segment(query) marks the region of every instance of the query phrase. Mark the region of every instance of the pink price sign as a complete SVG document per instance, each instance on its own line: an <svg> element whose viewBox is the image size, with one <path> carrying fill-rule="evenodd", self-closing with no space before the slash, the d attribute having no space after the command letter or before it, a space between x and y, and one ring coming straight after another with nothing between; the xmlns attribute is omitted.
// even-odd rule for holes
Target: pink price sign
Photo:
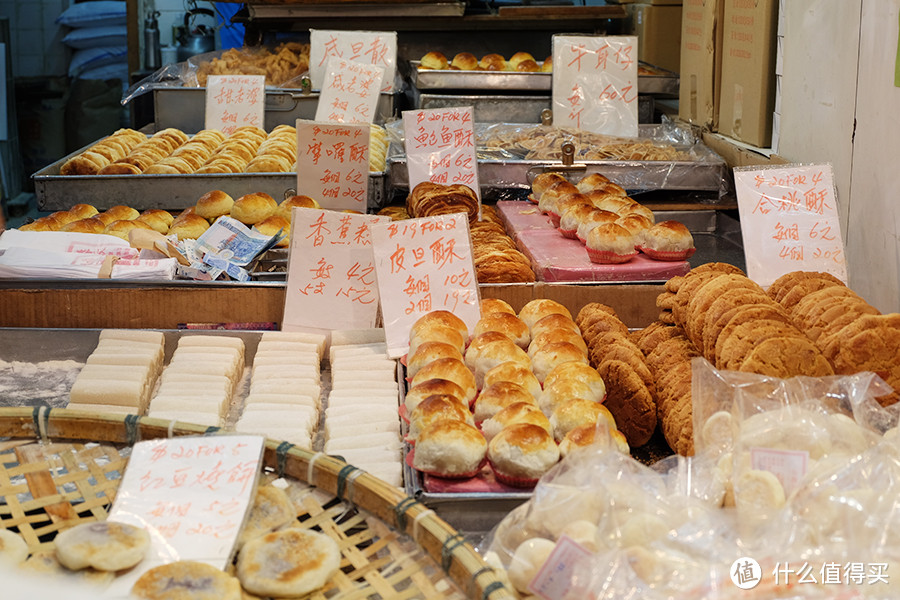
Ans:
<svg viewBox="0 0 900 600"><path fill-rule="evenodd" d="M224 75L216 76L210 75L207 80L206 95L205 128L220 130L228 136L241 126L251 126L264 128L265 98L265 77L261 75Z"/></svg>
<svg viewBox="0 0 900 600"><path fill-rule="evenodd" d="M472 107L454 107L403 112L403 120L410 190L423 181L441 184L464 184L474 190L480 199L480 188L478 175L473 112Z"/></svg>
<svg viewBox="0 0 900 600"><path fill-rule="evenodd" d="M369 147L370 125L351 125L297 120L296 125L298 141L297 162L297 193L315 198L323 208L343 210L348 209L366 213L368 197Z"/></svg>

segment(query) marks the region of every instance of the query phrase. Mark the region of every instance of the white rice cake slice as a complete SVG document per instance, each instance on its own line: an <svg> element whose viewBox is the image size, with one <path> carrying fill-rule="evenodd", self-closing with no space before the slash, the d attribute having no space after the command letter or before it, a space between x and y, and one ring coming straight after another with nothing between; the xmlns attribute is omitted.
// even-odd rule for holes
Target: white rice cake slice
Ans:
<svg viewBox="0 0 900 600"><path fill-rule="evenodd" d="M156 372L158 365L154 365L154 360L152 355L144 353L98 352L95 351L86 358L86 365L109 365L132 366L145 366Z"/></svg>
<svg viewBox="0 0 900 600"><path fill-rule="evenodd" d="M317 367L321 364L318 355L315 351L308 352L302 351L293 351L285 352L275 351L264 351L253 356L253 366L270 365L313 365Z"/></svg>
<svg viewBox="0 0 900 600"><path fill-rule="evenodd" d="M360 382L387 382L396 383L396 373L392 370L369 370L345 369L343 370L332 370L332 381L337 385L347 381Z"/></svg>
<svg viewBox="0 0 900 600"><path fill-rule="evenodd" d="M352 345L381 344L385 344L386 340L385 330L382 328L369 328L365 329L337 330L331 332L331 342L332 346Z"/></svg>
<svg viewBox="0 0 900 600"><path fill-rule="evenodd" d="M363 469L365 464L371 464L398 461L402 458L402 450L355 450L345 449L333 454L342 457L347 462Z"/></svg>
<svg viewBox="0 0 900 600"><path fill-rule="evenodd" d="M227 375L215 375L191 373L183 370L170 371L167 369L161 373L159 380L161 384L172 382L200 382L213 384L226 383L231 384L231 381Z"/></svg>
<svg viewBox="0 0 900 600"><path fill-rule="evenodd" d="M322 334L306 332L265 331L261 336L261 342L277 341L288 342L297 342L314 344L321 360L326 344L326 335Z"/></svg>
<svg viewBox="0 0 900 600"><path fill-rule="evenodd" d="M65 408L74 410L78 410L106 414L142 414L137 410L133 407L108 404L99 404L83 403L69 402Z"/></svg>
<svg viewBox="0 0 900 600"><path fill-rule="evenodd" d="M367 464L360 467L371 475L391 485L399 488L403 488L403 474L402 463L385 462Z"/></svg>
<svg viewBox="0 0 900 600"><path fill-rule="evenodd" d="M397 367L397 361L387 358L364 356L349 356L338 358L330 364L333 371L342 370L381 370L396 371Z"/></svg>
<svg viewBox="0 0 900 600"><path fill-rule="evenodd" d="M391 432L399 435L400 424L398 419L391 420L385 419L373 422L362 423L357 420L339 420L332 418L326 417L324 424L325 435L330 439L332 438L336 439L344 437L366 435L372 433L378 433Z"/></svg>
<svg viewBox="0 0 900 600"><path fill-rule="evenodd" d="M218 347L227 346L237 348L240 352L242 356L245 352L245 345L243 341L240 337L229 336L207 335L199 334L201 335L182 335L178 341L177 348L192 346L207 346Z"/></svg>
<svg viewBox="0 0 900 600"><path fill-rule="evenodd" d="M124 406L132 407L137 410L142 410L146 407L150 391L149 387L144 380L136 379L122 379L77 377L70 391L70 402L86 404L100 404Z"/></svg>
<svg viewBox="0 0 900 600"><path fill-rule="evenodd" d="M141 366L131 365L116 365L94 364L86 364L78 374L77 378L94 379L101 378L105 379L136 380L146 381L150 379L151 367L148 365Z"/></svg>
<svg viewBox="0 0 900 600"><path fill-rule="evenodd" d="M265 379L251 379L249 392L252 394L258 393L299 394L309 395L317 398L321 396L321 387L319 378L312 379L263 378Z"/></svg>
<svg viewBox="0 0 900 600"><path fill-rule="evenodd" d="M280 414L295 415L302 415L307 416L313 419L318 419L318 410L314 407L303 405L287 405L279 403L253 403L255 404L245 405L240 418L258 414L264 415L268 418L274 411Z"/></svg>
<svg viewBox="0 0 900 600"><path fill-rule="evenodd" d="M391 450L400 449L403 445L398 432L380 432L354 436L334 438L329 438L325 443L325 452L331 452L340 449L370 449L375 450L386 449Z"/></svg>
<svg viewBox="0 0 900 600"><path fill-rule="evenodd" d="M398 397L376 397L359 395L354 397L338 396L328 396L328 407L349 406L359 406L363 407L380 406L390 407L394 412L399 409Z"/></svg>
<svg viewBox="0 0 900 600"><path fill-rule="evenodd" d="M318 365L309 364L297 365L267 365L257 366L254 364L251 374L251 379L264 378L299 379L317 379L320 375L319 369Z"/></svg>
<svg viewBox="0 0 900 600"><path fill-rule="evenodd" d="M210 426L221 427L222 421L218 415L212 412L193 412L185 410L170 410L152 411L148 411L148 417L172 421L179 421L185 423L190 423L210 427Z"/></svg>
<svg viewBox="0 0 900 600"><path fill-rule="evenodd" d="M136 341L147 343L153 343L163 346L165 339L163 332L159 331L143 330L121 329L104 329L100 331L99 340L115 339L119 340Z"/></svg>
<svg viewBox="0 0 900 600"><path fill-rule="evenodd" d="M267 404L280 404L309 406L318 409L320 404L318 397L299 393L287 394L259 393L251 393L244 400L245 406L258 403Z"/></svg>
<svg viewBox="0 0 900 600"><path fill-rule="evenodd" d="M326 420L333 417L358 414L360 422L368 422L378 418L387 418L389 417L398 418L396 408L376 406L369 406L350 405L346 406L330 406L325 409Z"/></svg>
<svg viewBox="0 0 900 600"><path fill-rule="evenodd" d="M261 340L258 345L256 351L257 353L264 352L314 352L318 354L318 346L307 342L291 341Z"/></svg>
<svg viewBox="0 0 900 600"><path fill-rule="evenodd" d="M312 450L312 436L306 431L288 427L268 427L262 428L249 424L236 423L234 430L239 433L260 435L274 440L285 441L305 450Z"/></svg>
<svg viewBox="0 0 900 600"><path fill-rule="evenodd" d="M194 412L209 412L217 414L219 417L224 418L228 411L230 403L228 398L224 396L200 396L188 398L171 395L166 395L162 396L157 396L151 400L149 410L154 411L184 410Z"/></svg>
<svg viewBox="0 0 900 600"><path fill-rule="evenodd" d="M384 358L388 358L386 344L378 344L347 346L332 346L329 353L329 361L333 363L348 357Z"/></svg>
<svg viewBox="0 0 900 600"><path fill-rule="evenodd" d="M190 346L177 348L173 354L170 363L176 363L185 361L206 360L212 360L226 362L240 368L244 367L243 356L237 349L230 347L215 347Z"/></svg>
<svg viewBox="0 0 900 600"><path fill-rule="evenodd" d="M161 383L157 390L156 395L196 396L211 395L231 397L233 393L233 386L227 378L223 378L214 382L210 381L187 381L169 380Z"/></svg>
<svg viewBox="0 0 900 600"><path fill-rule="evenodd" d="M315 428L316 421L307 415L295 414L282 414L275 411L271 411L266 414L257 413L249 415L241 415L234 426L237 431L250 431L264 435L269 435L269 431L277 429L290 429L302 432L307 436L311 436Z"/></svg>
<svg viewBox="0 0 900 600"><path fill-rule="evenodd" d="M235 366L224 362L209 360L198 360L173 363L166 367L165 372L174 373L190 373L212 375L225 375L233 384L240 378L240 374L236 371Z"/></svg>
<svg viewBox="0 0 900 600"><path fill-rule="evenodd" d="M94 350L91 354L102 355L117 354L133 356L145 356L152 369L157 372L162 368L165 357L163 347L140 343L132 344L124 340L107 340L101 342Z"/></svg>

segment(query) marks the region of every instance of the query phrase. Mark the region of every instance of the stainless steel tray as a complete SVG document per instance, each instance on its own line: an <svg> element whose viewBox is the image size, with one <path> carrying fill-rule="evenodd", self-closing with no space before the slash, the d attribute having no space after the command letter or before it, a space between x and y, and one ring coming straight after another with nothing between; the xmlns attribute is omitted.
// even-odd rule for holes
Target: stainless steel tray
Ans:
<svg viewBox="0 0 900 600"><path fill-rule="evenodd" d="M206 87L187 87L157 86L153 88L154 108L154 121L159 129L174 127L188 133L195 133L204 127ZM295 125L297 119L313 120L315 116L319 97L319 92L304 93L298 90L267 89L265 104L265 129L269 131L279 124ZM381 93L376 107L375 122L381 124L393 117L398 109L401 92Z"/></svg>
<svg viewBox="0 0 900 600"><path fill-rule="evenodd" d="M211 190L220 189L235 198L251 192L264 192L281 201L287 191L296 190L296 173L180 174L105 175L60 175L60 168L68 159L84 151L89 145L39 170L32 176L39 208L43 210L66 210L77 203L88 203L100 210L123 204L142 210L154 208L180 210L193 206L200 197ZM386 185L387 181L386 172L369 173L368 210L377 210L385 204L387 195Z"/></svg>
<svg viewBox="0 0 900 600"><path fill-rule="evenodd" d="M473 106L474 118L477 123L503 123L507 122L534 123L542 123L542 111L553 108L550 96L512 95L438 94L429 92L418 95L418 108L424 109ZM653 95L638 95L638 124L648 124L653 122L654 112L654 104Z"/></svg>

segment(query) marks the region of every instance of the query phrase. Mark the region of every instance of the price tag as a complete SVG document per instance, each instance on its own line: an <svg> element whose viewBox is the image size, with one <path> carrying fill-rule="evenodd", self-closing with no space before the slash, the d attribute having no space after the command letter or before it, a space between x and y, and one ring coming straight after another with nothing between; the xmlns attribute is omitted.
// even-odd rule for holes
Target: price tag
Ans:
<svg viewBox="0 0 900 600"><path fill-rule="evenodd" d="M591 552L567 536L562 535L547 560L529 584L529 588L535 595L544 600L554 600L566 597L574 598L579 597L586 598L591 596L588 589L580 589L578 585L579 579L575 574L580 568L584 568L585 561L589 561L595 556ZM590 562L586 565L590 569Z"/></svg>
<svg viewBox="0 0 900 600"><path fill-rule="evenodd" d="M240 126L255 126L264 129L265 95L265 77L261 75L210 75L207 80L206 92L205 129L217 129L228 135Z"/></svg>
<svg viewBox="0 0 900 600"><path fill-rule="evenodd" d="M367 209L370 125L346 125L297 120L296 125L298 141L297 164L297 193L314 198L325 208L342 210L349 209L365 213Z"/></svg>
<svg viewBox="0 0 900 600"><path fill-rule="evenodd" d="M553 122L555 126L570 127L595 133L638 138L638 105L637 36L575 36L553 35L553 67L552 82Z"/></svg>
<svg viewBox="0 0 900 600"><path fill-rule="evenodd" d="M465 322L470 331L474 329L480 317L479 295L471 249L467 215L461 213L376 224L371 227L379 292L382 299L382 311L389 357L398 358L407 352L409 331L413 323L424 314L437 310L447 310L454 313Z"/></svg>
<svg viewBox="0 0 900 600"><path fill-rule="evenodd" d="M135 580L143 573L158 565L179 560L192 560L206 562L223 570L231 561L234 545L255 492L264 442L262 436L231 435L225 436L180 437L135 443L108 520L146 528L151 538L151 548L144 560L126 575L118 578L113 587L122 586L126 594Z"/></svg>
<svg viewBox="0 0 900 600"><path fill-rule="evenodd" d="M317 30L310 28L310 80L314 89L322 90L325 79L326 65L329 58L334 57L356 62L384 67L384 77L379 90L385 92L393 92L396 74L397 58L397 32L391 32Z"/></svg>
<svg viewBox="0 0 900 600"><path fill-rule="evenodd" d="M321 330L322 324L327 322L331 329L366 329L375 327L379 299L370 229L375 225L389 223L391 218L296 207L292 212L292 228L283 326L287 330Z"/></svg>
<svg viewBox="0 0 900 600"><path fill-rule="evenodd" d="M472 106L410 111L403 111L403 119L410 190L423 181L444 184L463 184L471 188L481 199L477 165Z"/></svg>
<svg viewBox="0 0 900 600"><path fill-rule="evenodd" d="M384 67L373 66L333 57L328 59L325 79L318 101L315 120L324 122L341 123L373 123L378 97L378 89L384 75Z"/></svg>
<svg viewBox="0 0 900 600"><path fill-rule="evenodd" d="M741 219L741 228L748 276L762 286L767 287L783 274L794 271L817 271L829 273L847 283L846 261L837 208L837 201L831 165L786 165L769 168L734 168L736 191Z"/></svg>

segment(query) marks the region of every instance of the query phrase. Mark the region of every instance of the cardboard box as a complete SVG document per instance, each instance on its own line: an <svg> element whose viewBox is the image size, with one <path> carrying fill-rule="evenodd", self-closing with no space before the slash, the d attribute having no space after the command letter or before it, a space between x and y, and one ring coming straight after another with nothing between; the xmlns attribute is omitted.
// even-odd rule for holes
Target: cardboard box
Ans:
<svg viewBox="0 0 900 600"><path fill-rule="evenodd" d="M625 30L627 34L638 36L638 58L642 61L677 73L680 68L682 5L661 6L652 4L641 3L626 5Z"/></svg>
<svg viewBox="0 0 900 600"><path fill-rule="evenodd" d="M682 5L685 0L607 0L607 4L636 4L634 3L648 4L656 6L663 6Z"/></svg>
<svg viewBox="0 0 900 600"><path fill-rule="evenodd" d="M719 117L719 132L749 144L762 148L769 147L771 143L775 94L776 38L778 0L726 0L724 15L722 71Z"/></svg>
<svg viewBox="0 0 900 600"><path fill-rule="evenodd" d="M680 62L679 119L716 132L719 125L719 94L721 81L723 18L725 0L687 0L682 11Z"/></svg>

